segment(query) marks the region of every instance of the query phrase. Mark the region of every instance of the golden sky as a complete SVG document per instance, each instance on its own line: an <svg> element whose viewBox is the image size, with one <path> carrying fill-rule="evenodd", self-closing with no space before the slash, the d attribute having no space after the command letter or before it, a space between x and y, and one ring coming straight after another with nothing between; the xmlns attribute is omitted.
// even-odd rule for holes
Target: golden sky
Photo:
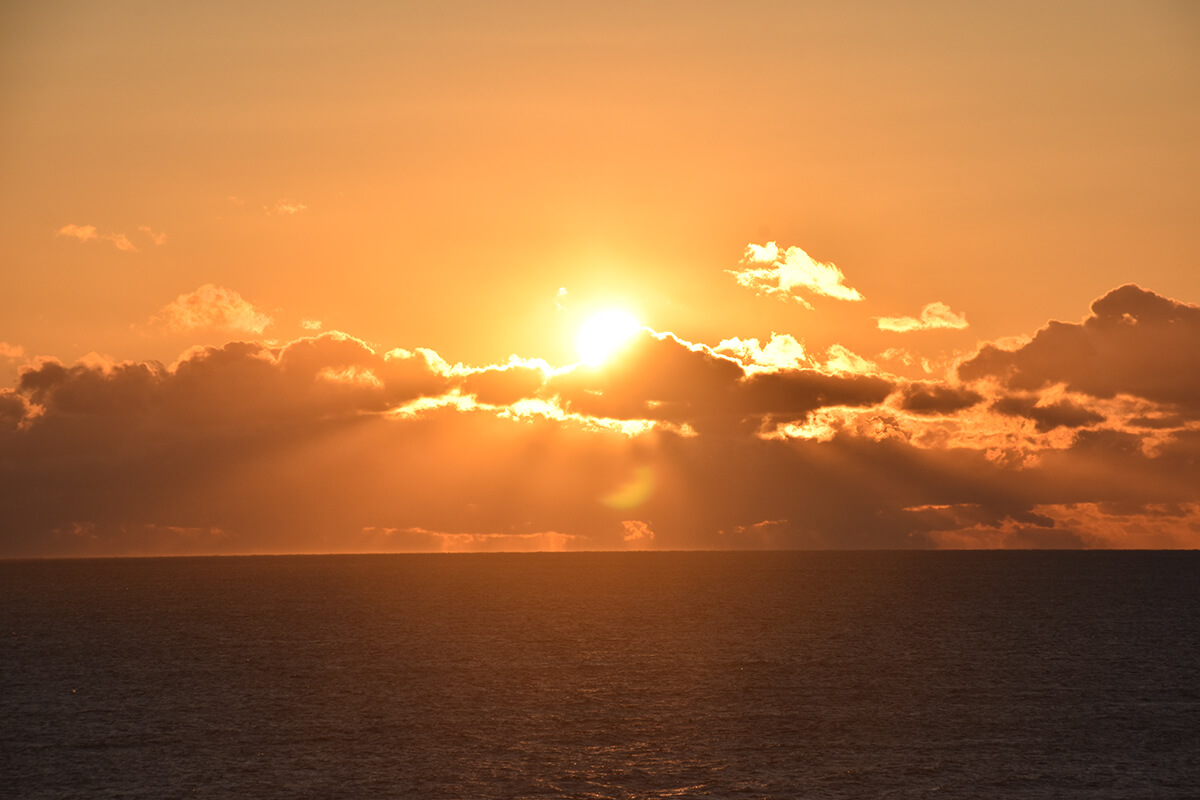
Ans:
<svg viewBox="0 0 1200 800"><path fill-rule="evenodd" d="M1200 11L1189 2L937 3L155 3L13 2L0 9L0 504L7 508L0 556L200 552L801 547L1200 547L1200 76ZM606 357L604 326L581 352L578 334L603 310L623 312L625 339Z"/></svg>

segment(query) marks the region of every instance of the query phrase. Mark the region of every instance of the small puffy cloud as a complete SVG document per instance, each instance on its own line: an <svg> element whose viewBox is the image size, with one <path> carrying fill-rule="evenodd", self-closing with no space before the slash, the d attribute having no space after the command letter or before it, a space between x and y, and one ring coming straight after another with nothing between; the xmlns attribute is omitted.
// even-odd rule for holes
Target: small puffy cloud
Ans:
<svg viewBox="0 0 1200 800"><path fill-rule="evenodd" d="M762 294L777 295L785 299L790 297L807 308L813 307L796 292L804 290L816 295L847 301L860 301L864 299L860 292L844 284L845 277L840 269L832 263L816 261L800 248L792 246L781 252L774 241L763 245L748 244L742 262L745 268L738 270L727 270L739 284Z"/></svg>
<svg viewBox="0 0 1200 800"><path fill-rule="evenodd" d="M896 332L904 332L941 329L962 330L969 326L964 314L956 314L946 304L939 302L934 302L925 306L918 317L877 317L877 325L880 330Z"/></svg>
<svg viewBox="0 0 1200 800"><path fill-rule="evenodd" d="M284 198L277 201L272 205L263 207L269 215L294 215L307 209L307 205L292 199Z"/></svg>
<svg viewBox="0 0 1200 800"><path fill-rule="evenodd" d="M165 232L154 232L150 226L143 225L138 228L139 231L147 236L157 247L165 243L167 239Z"/></svg>
<svg viewBox="0 0 1200 800"><path fill-rule="evenodd" d="M871 374L879 371L878 366L873 362L855 353L849 349L839 344L834 344L827 349L827 361L825 365L826 370L838 373L850 373Z"/></svg>
<svg viewBox="0 0 1200 800"><path fill-rule="evenodd" d="M24 353L24 348L18 345L13 345L7 342L0 341L0 357L14 360L23 357Z"/></svg>
<svg viewBox="0 0 1200 800"><path fill-rule="evenodd" d="M315 331L321 329L323 324L320 320L310 319L306 318L301 320L302 329Z"/></svg>
<svg viewBox="0 0 1200 800"><path fill-rule="evenodd" d="M192 292L179 295L173 302L164 307L150 322L174 333L200 329L221 330L245 333L261 334L264 329L273 323L273 319L247 301L236 291L211 284L205 284Z"/></svg>
<svg viewBox="0 0 1200 800"><path fill-rule="evenodd" d="M629 544L642 544L654 541L655 535L648 523L638 520L622 520L621 525L624 530L623 541Z"/></svg>
<svg viewBox="0 0 1200 800"><path fill-rule="evenodd" d="M68 224L60 228L56 235L60 236L64 236L75 239L82 243L98 238L97 228L91 225L82 225Z"/></svg>

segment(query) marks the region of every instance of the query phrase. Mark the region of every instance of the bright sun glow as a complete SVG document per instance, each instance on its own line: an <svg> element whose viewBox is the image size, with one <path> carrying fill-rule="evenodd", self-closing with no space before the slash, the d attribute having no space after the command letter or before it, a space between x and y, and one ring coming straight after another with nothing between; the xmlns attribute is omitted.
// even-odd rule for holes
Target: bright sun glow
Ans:
<svg viewBox="0 0 1200 800"><path fill-rule="evenodd" d="M634 335L641 327L639 321L627 311L615 309L596 312L585 321L579 331L577 343L579 354L584 362L595 365L604 361Z"/></svg>

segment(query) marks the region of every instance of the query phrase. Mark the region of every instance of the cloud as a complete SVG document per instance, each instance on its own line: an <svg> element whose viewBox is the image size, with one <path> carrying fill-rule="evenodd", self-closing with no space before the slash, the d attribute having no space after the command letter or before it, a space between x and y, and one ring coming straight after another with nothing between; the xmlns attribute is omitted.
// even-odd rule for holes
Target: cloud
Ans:
<svg viewBox="0 0 1200 800"><path fill-rule="evenodd" d="M81 244L99 237L95 226L89 225L80 226L73 224L68 224L60 228L56 235L60 236L64 236L77 239Z"/></svg>
<svg viewBox="0 0 1200 800"><path fill-rule="evenodd" d="M624 419L645 419L684 423L723 413L728 406L729 396L745 373L740 364L701 345L694 345L669 334L659 334L642 328L626 344L620 357L596 366L583 364L552 377L547 384L547 392L557 397L566 409L590 416Z"/></svg>
<svg viewBox="0 0 1200 800"><path fill-rule="evenodd" d="M119 250L131 252L138 252L138 248L123 234L112 233L101 237L104 240L109 241Z"/></svg>
<svg viewBox="0 0 1200 800"><path fill-rule="evenodd" d="M43 358L21 369L15 387L0 390L0 556L201 553L687 548L1200 547L1200 426L1184 404L1160 400L1183 391L1168 382L1146 384L1115 361L1103 387L1122 387L1111 398L1080 391L1067 346L1027 352L1045 332L1010 351L987 345L963 364L965 383L930 379L912 383L883 373L869 361L838 357L855 369L836 369L808 358L788 337L765 346L732 339L712 348L668 333L641 332L619 358L598 366L554 367L532 358L478 366L452 365L425 348L378 349L346 333L328 332L279 345L240 340L188 350L172 365L98 358L70 365ZM1173 318L1153 335L1165 353L1187 350L1188 305L1151 302L1149 312L1133 303L1117 304L1141 326ZM1110 351L1125 353L1125 328L1105 333ZM1083 322L1053 336L1100 336ZM977 361L990 347L1003 354L984 371Z"/></svg>
<svg viewBox="0 0 1200 800"><path fill-rule="evenodd" d="M272 205L263 207L269 215L294 215L307 210L307 205L298 201L288 198L284 198L277 201Z"/></svg>
<svg viewBox="0 0 1200 800"><path fill-rule="evenodd" d="M546 362L537 360L522 361L514 356L507 364L474 369L461 369L456 373L462 376L460 386L463 393L475 397L478 402L496 406L510 406L525 398L536 397L552 370Z"/></svg>
<svg viewBox="0 0 1200 800"><path fill-rule="evenodd" d="M151 324L174 333L203 329L258 334L273 323L272 318L242 298L238 292L211 284L205 284L192 292L179 295L176 300L162 308L151 320Z"/></svg>
<svg viewBox="0 0 1200 800"><path fill-rule="evenodd" d="M167 239L166 233L162 232L154 232L151 227L145 225L139 226L138 230L146 235L157 246L163 245Z"/></svg>
<svg viewBox="0 0 1200 800"><path fill-rule="evenodd" d="M913 510L929 519L939 519L941 523L930 535L937 547L960 549L1002 549L1006 548L1045 549L1113 548L1134 549L1193 549L1200 543L1200 502L1129 504L1084 502L1038 505L1025 516L993 521L977 507L971 505L936 507Z"/></svg>
<svg viewBox="0 0 1200 800"><path fill-rule="evenodd" d="M31 417L31 410L27 401L22 395L11 389L0 389L0 431L10 431L15 430L23 424Z"/></svg>
<svg viewBox="0 0 1200 800"><path fill-rule="evenodd" d="M541 531L525 533L478 533L433 531L419 527L397 528L374 526L365 526L362 530L364 540L376 542L374 549L394 550L399 549L410 552L560 552L573 548L583 537L551 531Z"/></svg>
<svg viewBox="0 0 1200 800"><path fill-rule="evenodd" d="M68 367L52 359L21 371L16 392L44 413L47 425L56 419L71 418L150 421L192 430L211 425L237 423L257 427L265 423L309 422L383 413L416 398L443 394L453 386L445 363L430 351L394 351L381 355L357 338L331 332L312 338L301 338L277 349L255 342L232 342L220 347L197 347L186 352L170 368L156 362L81 362Z"/></svg>
<svg viewBox="0 0 1200 800"><path fill-rule="evenodd" d="M1012 350L989 344L959 366L958 375L962 380L996 379L1011 390L1034 392L1059 383L1069 390L1098 398L1112 398L1121 393L1152 401L1195 419L1200 417L1200 307L1167 299L1131 283L1113 290L1091 304L1091 314L1080 323L1051 322L1026 343Z"/></svg>
<svg viewBox="0 0 1200 800"><path fill-rule="evenodd" d="M758 353L741 342L737 348L725 343L725 352L735 352L736 358L700 344L687 342L669 333L657 333L644 329L628 343L620 358L597 367L583 365L551 376L546 385L546 394L552 394L570 411L601 418L654 420L711 432L745 428L756 429L770 418L795 419L825 405L862 405L882 401L892 390L892 383L884 378L813 369L758 369L759 363L747 364L742 359L758 357Z"/></svg>
<svg viewBox="0 0 1200 800"><path fill-rule="evenodd" d="M860 356L849 349L839 344L832 344L827 351L827 360L825 364L825 369L832 372L841 373L855 373L870 374L878 371L877 365L873 362Z"/></svg>
<svg viewBox="0 0 1200 800"><path fill-rule="evenodd" d="M767 372L798 368L807 365L808 360L803 345L790 335L773 333L766 345L760 345L757 338L746 339L734 338L724 340L712 349L715 353L733 358L740 362L747 372Z"/></svg>
<svg viewBox="0 0 1200 800"><path fill-rule="evenodd" d="M934 302L926 305L922 310L919 318L909 317L877 317L877 325L880 330L896 332L905 332L940 329L964 330L969 326L964 314L957 314L942 302Z"/></svg>
<svg viewBox="0 0 1200 800"><path fill-rule="evenodd" d="M318 320L306 318L301 320L301 327L305 330L316 331L322 329L322 322Z"/></svg>
<svg viewBox="0 0 1200 800"><path fill-rule="evenodd" d="M917 382L904 387L900 396L900 408L918 414L952 414L980 403L985 398L980 393L964 388L930 382Z"/></svg>
<svg viewBox="0 0 1200 800"><path fill-rule="evenodd" d="M742 262L746 266L739 270L727 270L739 284L760 293L794 299L807 308L812 308L811 304L797 293L801 288L815 295L848 301L860 301L864 299L860 292L845 285L843 272L833 264L814 260L799 247L792 246L781 252L774 241L762 246L751 244L747 246Z"/></svg>
<svg viewBox="0 0 1200 800"><path fill-rule="evenodd" d="M0 357L14 360L23 357L24 353L24 348L18 345L13 345L7 342L0 341Z"/></svg>
<svg viewBox="0 0 1200 800"><path fill-rule="evenodd" d="M992 410L1004 415L1025 417L1035 422L1037 430L1047 432L1059 427L1078 428L1106 421L1104 416L1092 410L1067 400L1048 403L1040 402L1036 396L1014 396L1001 398L991 405Z"/></svg>
<svg viewBox="0 0 1200 800"><path fill-rule="evenodd" d="M621 525L625 532L623 536L623 541L630 544L637 543L644 543L653 542L655 535L648 523L638 520L622 520Z"/></svg>
<svg viewBox="0 0 1200 800"><path fill-rule="evenodd" d="M108 241L119 250L130 252L138 252L138 248L123 234L119 233L98 234L96 227L91 225L82 225L68 224L59 229L56 236L64 236L75 239L81 243L86 243L90 241Z"/></svg>

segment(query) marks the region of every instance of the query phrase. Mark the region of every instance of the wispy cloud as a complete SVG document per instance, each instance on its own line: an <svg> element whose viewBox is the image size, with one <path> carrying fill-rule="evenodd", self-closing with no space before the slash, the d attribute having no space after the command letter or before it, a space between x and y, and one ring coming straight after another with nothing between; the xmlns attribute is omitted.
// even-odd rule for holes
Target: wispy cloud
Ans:
<svg viewBox="0 0 1200 800"><path fill-rule="evenodd" d="M84 243L98 238L97 228L91 225L78 225L71 223L64 226L58 230L57 235L77 239L79 242Z"/></svg>
<svg viewBox="0 0 1200 800"><path fill-rule="evenodd" d="M142 225L144 226L139 226L138 230L148 236L153 243L157 246L163 245L167 241L167 236L165 232L154 232L150 226Z"/></svg>
<svg viewBox="0 0 1200 800"><path fill-rule="evenodd" d="M304 330L316 331L321 329L323 324L322 321L308 318L306 318L301 320L301 325Z"/></svg>
<svg viewBox="0 0 1200 800"><path fill-rule="evenodd" d="M288 198L281 198L272 205L263 207L269 215L294 215L307 209L307 205L301 202Z"/></svg>
<svg viewBox="0 0 1200 800"><path fill-rule="evenodd" d="M75 239L81 243L86 243L90 241L108 241L119 250L130 252L137 252L138 248L123 234L117 233L99 234L95 226L91 225L77 225L72 223L65 225L57 231L57 235Z"/></svg>
<svg viewBox="0 0 1200 800"><path fill-rule="evenodd" d="M100 237L104 240L109 241L119 250L130 252L136 252L139 250L124 234L112 233Z"/></svg>
<svg viewBox="0 0 1200 800"><path fill-rule="evenodd" d="M964 314L955 313L945 304L941 302L933 302L925 306L920 313L919 317L903 316L895 317L877 317L877 325L880 330L896 332L905 332L940 329L962 330L969 326Z"/></svg>
<svg viewBox="0 0 1200 800"><path fill-rule="evenodd" d="M192 292L179 295L173 302L165 306L151 320L151 324L175 333L203 329L259 334L274 321L271 317L247 301L236 291L211 284L205 284Z"/></svg>
<svg viewBox="0 0 1200 800"><path fill-rule="evenodd" d="M781 252L774 241L763 245L748 244L742 262L746 267L739 270L727 270L739 284L762 294L791 298L808 308L813 306L798 294L799 289L817 295L847 301L860 301L864 299L859 291L845 285L845 276L839 268L831 263L817 261L800 248L792 246Z"/></svg>

